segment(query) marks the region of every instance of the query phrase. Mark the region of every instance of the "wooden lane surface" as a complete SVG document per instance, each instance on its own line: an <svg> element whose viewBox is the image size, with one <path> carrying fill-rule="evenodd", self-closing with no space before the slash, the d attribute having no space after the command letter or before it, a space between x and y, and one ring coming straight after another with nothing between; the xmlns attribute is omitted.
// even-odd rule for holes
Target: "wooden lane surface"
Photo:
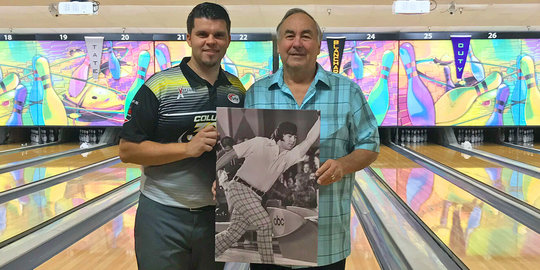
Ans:
<svg viewBox="0 0 540 270"><path fill-rule="evenodd" d="M1 155L0 161L0 165L6 164L10 163L29 159L48 155L73 149L81 147L79 143L63 143L65 144L54 145L27 150L14 153L4 154L6 155Z"/></svg>
<svg viewBox="0 0 540 270"><path fill-rule="evenodd" d="M134 235L133 237L135 215L137 206L133 206L120 215L81 239L36 268L40 270L73 269L81 270L108 269L120 269L124 270L137 269L134 247Z"/></svg>
<svg viewBox="0 0 540 270"><path fill-rule="evenodd" d="M487 152L521 162L532 165L533 166L540 167L540 155L530 152L510 147L503 146L491 143L483 143L485 144L474 145L472 146L476 149Z"/></svg>
<svg viewBox="0 0 540 270"><path fill-rule="evenodd" d="M346 270L355 270L359 269L368 270L375 270L380 268L372 249L366 236L362 226L359 221L355 211L351 208L351 254L347 259L346 266Z"/></svg>
<svg viewBox="0 0 540 270"><path fill-rule="evenodd" d="M0 207L5 208L5 216L1 217L6 225L4 230L0 232L0 241L3 241L56 216L74 207L113 189L141 175L139 165L121 163L86 174L68 181L34 193L12 200L0 205Z"/></svg>
<svg viewBox="0 0 540 270"><path fill-rule="evenodd" d="M11 144L6 144L0 145L0 151L3 151L10 150L22 147L21 144L22 143L9 143Z"/></svg>
<svg viewBox="0 0 540 270"><path fill-rule="evenodd" d="M75 269L80 270L109 269L123 269L128 270L137 268L134 250L134 239L133 235L136 206L134 206L96 230L83 238L38 267L37 270ZM371 270L376 270L380 269L362 227L359 222L353 209L351 219L351 246L352 250L351 254L347 259L346 270L354 270L358 269Z"/></svg>
<svg viewBox="0 0 540 270"><path fill-rule="evenodd" d="M44 263L36 269L40 270L55 269L75 269L79 270L108 269L137 269L135 256L133 251L134 246L133 231L136 205L122 214L85 237ZM354 210L352 210L351 219L351 254L347 259L346 270L364 269L367 270L376 270L380 269L372 250Z"/></svg>
<svg viewBox="0 0 540 270"><path fill-rule="evenodd" d="M410 169L403 164L411 164L408 159L385 146L381 146L381 154L376 162L372 166L398 195L437 236L446 245L471 269L537 269L540 264L540 235L519 223L470 194L437 175L414 164ZM435 146L427 145L425 153L443 159L451 159L454 155L446 153L445 147L439 149ZM534 199L540 204L540 198ZM482 164L493 165L486 162ZM535 193L540 197L540 192Z"/></svg>
<svg viewBox="0 0 540 270"><path fill-rule="evenodd" d="M48 177L63 173L75 169L85 166L107 159L118 156L118 146L116 145L92 151L85 156L80 154L51 160L47 162L41 163L35 166L31 166L16 170L0 174L0 192L1 192Z"/></svg>
<svg viewBox="0 0 540 270"><path fill-rule="evenodd" d="M540 195L540 179L535 178L502 166L496 163L489 162L479 158L469 156L448 148L438 145L431 145L409 145L410 148L434 160L450 167L485 184L489 185L502 191L526 203L534 206L540 209L540 203L536 201Z"/></svg>

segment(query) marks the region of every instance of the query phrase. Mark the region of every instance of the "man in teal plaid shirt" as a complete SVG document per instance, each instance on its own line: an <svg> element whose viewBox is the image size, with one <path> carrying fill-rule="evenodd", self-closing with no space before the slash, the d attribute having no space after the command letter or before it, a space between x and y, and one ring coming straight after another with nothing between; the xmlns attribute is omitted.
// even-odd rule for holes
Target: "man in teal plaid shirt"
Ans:
<svg viewBox="0 0 540 270"><path fill-rule="evenodd" d="M256 82L246 93L245 108L278 109L321 110L320 160L322 164L316 173L320 185L318 231L318 266L311 269L345 269L345 259L350 253L350 213L354 176L354 172L365 168L377 158L379 149L379 136L376 121L359 86L346 77L326 71L316 62L322 38L322 31L313 17L303 10L295 8L287 12L277 28L278 51L283 65L277 72ZM288 269L288 267L252 264L250 269Z"/></svg>

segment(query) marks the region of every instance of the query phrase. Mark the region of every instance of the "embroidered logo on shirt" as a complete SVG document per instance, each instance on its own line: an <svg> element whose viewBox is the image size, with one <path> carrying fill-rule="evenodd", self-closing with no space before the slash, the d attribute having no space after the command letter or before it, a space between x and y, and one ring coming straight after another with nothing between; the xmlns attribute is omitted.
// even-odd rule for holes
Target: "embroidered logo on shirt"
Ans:
<svg viewBox="0 0 540 270"><path fill-rule="evenodd" d="M228 99L228 100L235 104L239 104L240 102L240 97L238 95L231 93L227 95Z"/></svg>
<svg viewBox="0 0 540 270"><path fill-rule="evenodd" d="M186 87L179 87L178 89L179 93L177 97L177 99L184 98L184 94L195 93L195 92L192 88Z"/></svg>
<svg viewBox="0 0 540 270"><path fill-rule="evenodd" d="M132 107L137 105L140 103L136 100L132 100L132 101L128 109L128 111L124 120L124 122L127 122L131 120L132 116Z"/></svg>

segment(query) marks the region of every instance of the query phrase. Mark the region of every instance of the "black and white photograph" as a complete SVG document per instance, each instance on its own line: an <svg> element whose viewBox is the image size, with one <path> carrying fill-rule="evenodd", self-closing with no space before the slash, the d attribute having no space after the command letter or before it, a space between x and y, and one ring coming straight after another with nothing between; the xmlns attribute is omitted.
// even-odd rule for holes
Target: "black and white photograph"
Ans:
<svg viewBox="0 0 540 270"><path fill-rule="evenodd" d="M241 262L288 265L317 266L318 206L318 185L316 181L315 172L319 166L320 115L318 111L308 110L278 110L227 108L217 107L217 127L219 134L217 149L216 180L216 261L229 262Z"/></svg>

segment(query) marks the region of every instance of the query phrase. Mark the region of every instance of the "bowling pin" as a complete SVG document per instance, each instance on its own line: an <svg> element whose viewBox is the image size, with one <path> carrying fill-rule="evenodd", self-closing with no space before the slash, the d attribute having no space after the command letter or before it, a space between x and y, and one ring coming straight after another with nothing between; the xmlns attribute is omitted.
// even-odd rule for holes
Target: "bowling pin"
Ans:
<svg viewBox="0 0 540 270"><path fill-rule="evenodd" d="M222 60L223 69L228 72L237 77L238 77L238 71L235 64L233 62L227 55L225 55Z"/></svg>
<svg viewBox="0 0 540 270"><path fill-rule="evenodd" d="M6 123L7 126L21 126L23 125L22 118L22 111L26 102L27 94L27 89L24 85L19 85L16 89L13 108L12 113L10 117Z"/></svg>
<svg viewBox="0 0 540 270"><path fill-rule="evenodd" d="M379 126L381 125L385 117L388 110L389 104L389 94L388 79L390 72L392 66L394 61L394 53L389 50L384 52L382 59L382 65L381 70L380 77L368 97L368 103L376 119Z"/></svg>
<svg viewBox="0 0 540 270"><path fill-rule="evenodd" d="M43 96L44 91L43 87L43 83L38 75L36 68L36 62L41 56L37 55L32 58L33 83L32 88L30 92L29 99L29 108L33 124L37 126L44 125L42 114Z"/></svg>
<svg viewBox="0 0 540 270"><path fill-rule="evenodd" d="M453 81L452 80L451 75L451 71L449 66L444 66L443 70L444 70L445 77L446 81L445 90L446 92L451 90L455 88L456 87Z"/></svg>
<svg viewBox="0 0 540 270"><path fill-rule="evenodd" d="M469 46L469 50L468 54L470 67L473 74L473 75L478 82L483 81L485 78L485 73L483 65L480 61L474 54L472 48L472 46Z"/></svg>
<svg viewBox="0 0 540 270"><path fill-rule="evenodd" d="M41 144L47 143L48 140L47 131L45 128L40 128L40 143L43 143Z"/></svg>
<svg viewBox="0 0 540 270"><path fill-rule="evenodd" d="M20 81L19 76L18 74L14 73L9 73L4 79L0 81L0 88L3 94L4 92L10 91L14 89L18 86Z"/></svg>
<svg viewBox="0 0 540 270"><path fill-rule="evenodd" d="M120 63L114 52L113 45L112 47L112 42L110 42L110 47L108 57L109 57L108 64L109 70L113 78L113 79L117 80L120 79L121 72L121 68Z"/></svg>
<svg viewBox="0 0 540 270"><path fill-rule="evenodd" d="M523 80L525 82L526 90L526 97L524 113L524 117L526 125L540 125L540 91L536 83L536 78L535 65L534 61L531 56L525 55L521 60L520 65L520 69L522 74L519 80Z"/></svg>
<svg viewBox="0 0 540 270"><path fill-rule="evenodd" d="M86 85L88 79L89 71L89 58L87 54L82 64L76 68L75 69L72 74L72 79L70 80L68 92L69 96L73 97L77 97L82 91Z"/></svg>
<svg viewBox="0 0 540 270"><path fill-rule="evenodd" d="M406 42L401 45L399 50L401 59L403 63L408 78L407 101L407 106L412 124L416 126L431 126L435 124L435 111L433 99L429 90L418 75L416 64L416 58L414 48L412 44Z"/></svg>
<svg viewBox="0 0 540 270"><path fill-rule="evenodd" d="M512 129L509 131L509 135L508 140L510 143L514 143L515 141L514 133L514 129Z"/></svg>
<svg viewBox="0 0 540 270"><path fill-rule="evenodd" d="M56 141L56 139L55 130L53 129L48 129L48 142L52 142Z"/></svg>
<svg viewBox="0 0 540 270"><path fill-rule="evenodd" d="M435 104L435 109L437 113L436 118L436 123L443 123L453 121L464 115L473 104L477 97L487 91L497 88L502 82L502 75L498 72L493 72L483 81L474 86L468 87L459 87L443 94Z"/></svg>
<svg viewBox="0 0 540 270"><path fill-rule="evenodd" d="M162 43L159 43L155 48L155 56L160 70L164 70L171 67L171 61L169 49L167 45Z"/></svg>
<svg viewBox="0 0 540 270"><path fill-rule="evenodd" d="M49 64L48 60L44 57L41 57L36 60L36 68L38 75L42 82L44 91L42 112L44 124L54 126L60 126L67 125L67 116L65 108L61 100L55 91L53 87Z"/></svg>
<svg viewBox="0 0 540 270"><path fill-rule="evenodd" d="M360 56L356 47L356 42L353 42L353 48L352 53L353 51L353 57L351 65L351 68L355 77L355 79L359 80L363 78L364 65L363 61Z"/></svg>
<svg viewBox="0 0 540 270"><path fill-rule="evenodd" d="M97 142L97 138L96 131L95 129L90 129L89 132L89 143L94 144Z"/></svg>
<svg viewBox="0 0 540 270"><path fill-rule="evenodd" d="M150 53L147 51L143 51L139 54L138 63L138 68L135 80L130 88L127 93L126 96L124 111L124 118L125 118L129 109L131 103L135 95L139 89L144 83L147 71L150 61Z"/></svg>
<svg viewBox="0 0 540 270"><path fill-rule="evenodd" d="M505 84L501 84L498 89L497 92L495 104L493 113L492 114L486 123L487 126L502 126L503 124L503 112L505 108L509 95L509 89L507 85Z"/></svg>

